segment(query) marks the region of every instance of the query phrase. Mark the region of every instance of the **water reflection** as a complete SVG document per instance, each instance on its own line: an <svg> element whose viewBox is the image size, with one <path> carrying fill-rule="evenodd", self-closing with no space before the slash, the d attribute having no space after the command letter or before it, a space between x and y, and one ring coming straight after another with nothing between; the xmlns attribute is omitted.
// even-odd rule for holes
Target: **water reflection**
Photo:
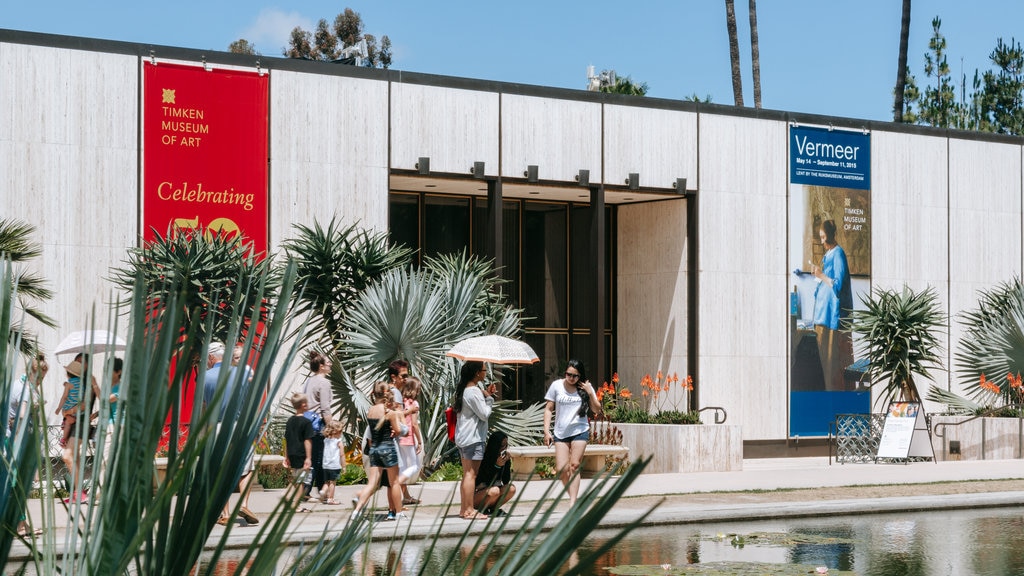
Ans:
<svg viewBox="0 0 1024 576"><path fill-rule="evenodd" d="M863 576L993 576L1024 575L1024 507L1014 508L868 515L730 523L670 525L639 529L600 557L589 573L608 574L604 569L632 565L658 566L733 563L826 567L833 572L843 571ZM440 540L429 554L430 541L410 540L401 548L401 543L375 543L363 548L353 559L353 574L418 574L433 575L463 573L465 564L481 562L493 567L495 553L488 553L486 547L459 546L457 541ZM595 530L560 572L565 574L575 563L598 550L614 533ZM509 541L501 537L496 546Z"/></svg>

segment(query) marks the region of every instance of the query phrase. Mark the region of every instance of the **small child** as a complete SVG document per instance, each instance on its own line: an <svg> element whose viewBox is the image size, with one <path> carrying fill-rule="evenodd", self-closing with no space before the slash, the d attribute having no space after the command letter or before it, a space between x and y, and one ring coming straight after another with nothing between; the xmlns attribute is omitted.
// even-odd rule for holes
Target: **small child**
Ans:
<svg viewBox="0 0 1024 576"><path fill-rule="evenodd" d="M404 422L410 432L398 439L401 469L399 477L399 481L403 494L403 505L419 504L420 500L415 498L410 494L406 483L418 474L420 469L420 456L423 450L423 441L418 419L419 405L417 401L421 386L421 381L415 377L407 377L403 383L402 390L405 417Z"/></svg>
<svg viewBox="0 0 1024 576"><path fill-rule="evenodd" d="M70 437L73 425L76 420L78 410L82 401L82 375L83 367L78 355L69 365L65 366L66 378L64 385L64 391L55 413L63 415L62 424L62 435L59 441L60 446L64 447Z"/></svg>
<svg viewBox="0 0 1024 576"><path fill-rule="evenodd" d="M299 504L304 498L303 482L305 477L309 474L312 466L312 440L314 433L311 422L303 415L308 407L308 397L302 393L296 392L291 395L290 401L295 411L294 415L287 420L285 429L286 457L284 465L292 471L293 476L292 497L295 504ZM299 512L306 512L310 510L303 508L299 508Z"/></svg>
<svg viewBox="0 0 1024 576"><path fill-rule="evenodd" d="M336 420L326 426L323 432L324 442L323 462L322 466L324 475L324 485L321 491L321 502L330 505L336 505L339 503L334 499L336 482L340 475L342 466L341 457L344 450L341 439L343 428L341 423Z"/></svg>

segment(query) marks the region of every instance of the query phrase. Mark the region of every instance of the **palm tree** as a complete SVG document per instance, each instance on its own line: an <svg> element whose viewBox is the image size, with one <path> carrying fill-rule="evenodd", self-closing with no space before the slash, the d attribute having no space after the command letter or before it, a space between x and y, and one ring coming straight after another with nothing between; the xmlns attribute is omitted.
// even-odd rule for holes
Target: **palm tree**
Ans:
<svg viewBox="0 0 1024 576"><path fill-rule="evenodd" d="M759 46L757 26L756 5L756 0L749 0L749 14L751 45L753 85L754 103L755 108L759 110L762 106L761 97L760 65L759 56Z"/></svg>
<svg viewBox="0 0 1024 576"><path fill-rule="evenodd" d="M734 105L743 107L742 82L736 20L734 6L734 0L725 0L727 15L727 26L729 38L730 56L732 75L732 81L734 96Z"/></svg>
<svg viewBox="0 0 1024 576"><path fill-rule="evenodd" d="M962 313L962 322L965 329L954 357L954 362L966 395L975 402L957 401L952 393L938 394L942 401L960 408L972 411L991 400L992 393L981 386L982 379L999 386L998 396L1007 404L1020 403L1020 390L1012 388L1010 378L1024 373L1024 283L1019 276L988 290L980 291L978 308ZM937 394L933 386L930 397Z"/></svg>
<svg viewBox="0 0 1024 576"><path fill-rule="evenodd" d="M901 291L881 289L874 290L870 297L862 299L866 309L853 311L850 316L850 329L862 337L865 356L869 362L869 376L873 385L883 383L885 387L876 401L884 404L896 399L911 402L919 402L921 397L914 381L914 376L929 377L931 368L941 368L941 348L935 331L946 326L946 319L939 304L935 290L930 287L918 293L905 286Z"/></svg>
<svg viewBox="0 0 1024 576"><path fill-rule="evenodd" d="M521 311L510 306L500 291L502 281L493 276L491 262L463 254L426 258L422 270L392 270L357 296L347 321L343 346L338 351L345 365L360 385L335 383L336 395L344 400L340 411L352 418L358 410L354 404L361 396L358 392L383 376L387 363L396 358L403 358L410 362L413 374L422 380L420 419L425 441L424 463L429 467L436 464L447 447L443 412L453 394L458 372L458 362L444 355L453 345L464 338L485 334L495 334L514 338L521 333ZM510 443L533 443L541 434L541 408L537 405L520 412L509 411L515 402L503 401L498 403L492 424L509 434Z"/></svg>
<svg viewBox="0 0 1024 576"><path fill-rule="evenodd" d="M911 0L903 0L902 5L902 13L897 76L896 85L894 91L894 105L893 109L894 117L894 122L900 123L903 122L905 88L908 71L907 70L907 57L910 25L911 19Z"/></svg>
<svg viewBox="0 0 1024 576"><path fill-rule="evenodd" d="M29 223L13 219L0 219L0 257L8 259L12 263L21 263L39 257L42 253L42 247L30 239L36 228ZM45 282L41 277L27 271L15 268L12 274L13 287L21 311L41 324L52 328L57 326L55 321L36 307L35 303L48 300L53 296L52 291L46 287ZM12 329L19 331L23 335L20 339L20 349L23 354L30 355L35 353L37 337L28 331L15 318L12 322Z"/></svg>

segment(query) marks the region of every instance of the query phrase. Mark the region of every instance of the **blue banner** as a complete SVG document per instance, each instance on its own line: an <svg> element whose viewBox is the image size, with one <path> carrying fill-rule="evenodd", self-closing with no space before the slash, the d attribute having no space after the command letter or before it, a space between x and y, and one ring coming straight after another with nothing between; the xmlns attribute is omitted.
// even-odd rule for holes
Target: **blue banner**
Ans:
<svg viewBox="0 0 1024 576"><path fill-rule="evenodd" d="M866 133L810 127L800 127L790 126L790 181L794 184L804 184L866 190L870 190L870 136Z"/></svg>

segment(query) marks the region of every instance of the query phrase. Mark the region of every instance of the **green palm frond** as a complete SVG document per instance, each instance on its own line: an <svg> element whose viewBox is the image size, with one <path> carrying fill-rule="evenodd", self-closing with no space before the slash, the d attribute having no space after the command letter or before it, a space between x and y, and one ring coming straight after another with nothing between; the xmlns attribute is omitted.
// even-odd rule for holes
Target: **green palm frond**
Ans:
<svg viewBox="0 0 1024 576"><path fill-rule="evenodd" d="M917 293L905 285L902 290L875 289L870 296L862 299L865 309L852 311L850 318L850 329L861 336L863 353L870 363L869 374L873 385L884 384L884 389L876 399L883 404L897 398L917 402L920 398L913 376L929 377L931 369L941 369L941 346L936 332L946 326L946 319L934 289L930 287Z"/></svg>
<svg viewBox="0 0 1024 576"><path fill-rule="evenodd" d="M53 296L53 292L47 287L44 279L31 272L13 267L7 281L12 282L17 296L15 300L23 313L45 326L56 327L56 321L36 306L37 302L49 301ZM13 219L0 219L0 257L12 263L24 262L42 255L42 246L30 239L36 228L31 224ZM14 333L20 334L20 351L26 355L33 355L36 350L35 344L37 337L25 328L19 320L11 320L9 331L12 342Z"/></svg>
<svg viewBox="0 0 1024 576"><path fill-rule="evenodd" d="M1018 276L989 290L980 290L977 308L963 312L960 317L964 330L954 357L954 363L960 382L969 398L977 402L983 402L990 399L992 393L980 387L981 376L1000 386L1000 396L1004 403L1014 403L1018 392L1011 388L1008 377L1024 374L1024 284Z"/></svg>
<svg viewBox="0 0 1024 576"><path fill-rule="evenodd" d="M344 413L351 413L355 407L345 404L355 389L366 391L369 383L385 377L387 364L397 357L410 361L412 371L423 383L420 400L420 421L425 440L424 460L429 468L450 450L445 433L443 413L453 395L459 362L444 355L457 341L484 333L515 337L521 332L520 310L510 306L498 289L502 282L494 277L491 262L463 253L426 259L421 270L397 269L386 272L376 281L360 292L352 304L339 345L339 358L358 385L352 386L334 381L336 404ZM495 426L516 438L533 443L540 433L541 412L534 407L513 418L511 409L516 403L501 403L496 413L501 415Z"/></svg>
<svg viewBox="0 0 1024 576"><path fill-rule="evenodd" d="M22 262L39 257L42 253L42 247L29 239L35 231L34 226L26 222L13 219L3 218L0 222L0 256L4 256L12 262Z"/></svg>
<svg viewBox="0 0 1024 576"><path fill-rule="evenodd" d="M171 286L181 286L181 292L175 300L183 309L186 328L194 324L200 327L200 335L226 342L232 315L238 313L244 318L258 311L255 326L266 318L266 301L275 299L281 283L279 271L273 266L269 256L254 253L251 243L244 238L196 229L190 230L170 229L165 237L158 234L142 247L130 249L123 267L113 271L112 281L125 290L132 291L137 273L142 274L145 290L142 295L152 310L161 310L171 296L168 292ZM260 285L265 289L261 295L255 292ZM243 286L246 291L238 293Z"/></svg>
<svg viewBox="0 0 1024 576"><path fill-rule="evenodd" d="M387 233L361 229L357 224L345 226L333 218L324 229L317 221L311 227L300 224L295 225L296 237L283 241L283 248L296 262L298 274L297 293L294 302L295 312L309 316L309 324L303 344L317 343L324 350L333 350L341 339L344 321L350 307L359 292L386 272L408 264L413 251L403 246L389 246Z"/></svg>

